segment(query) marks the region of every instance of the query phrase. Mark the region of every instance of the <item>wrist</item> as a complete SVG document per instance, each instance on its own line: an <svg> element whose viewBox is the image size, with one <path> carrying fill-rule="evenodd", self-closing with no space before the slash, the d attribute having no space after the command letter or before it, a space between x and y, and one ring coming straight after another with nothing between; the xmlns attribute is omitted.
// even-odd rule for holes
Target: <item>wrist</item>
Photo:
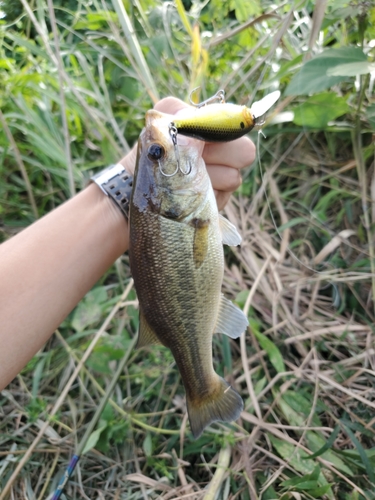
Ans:
<svg viewBox="0 0 375 500"><path fill-rule="evenodd" d="M109 197L122 213L126 219L128 219L129 213L129 205L133 183L133 177L125 168L121 163L116 163L118 164L111 165L94 175L91 179L95 184L97 184L104 194Z"/></svg>
<svg viewBox="0 0 375 500"><path fill-rule="evenodd" d="M115 204L111 198L105 194L97 184L91 183L84 191L87 198L88 206L93 206L93 213L98 229L98 234L99 244L107 239L111 242L113 260L115 260L128 250L129 244L128 221L120 209Z"/></svg>

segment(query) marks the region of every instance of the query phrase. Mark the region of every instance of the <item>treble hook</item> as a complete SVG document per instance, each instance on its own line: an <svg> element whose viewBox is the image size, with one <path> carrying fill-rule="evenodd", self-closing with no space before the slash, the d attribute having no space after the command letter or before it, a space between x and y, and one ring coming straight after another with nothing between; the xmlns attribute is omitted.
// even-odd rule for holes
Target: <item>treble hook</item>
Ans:
<svg viewBox="0 0 375 500"><path fill-rule="evenodd" d="M181 164L179 169L180 171L183 175L188 175L190 174L192 169L192 165L189 159L188 161L189 169L187 171L183 171L181 168Z"/></svg>
<svg viewBox="0 0 375 500"><path fill-rule="evenodd" d="M199 108L204 106L210 103L211 102L218 100L221 104L225 103L225 90L223 89L218 90L215 95L197 104L192 101L191 97L196 90L200 88L200 86L198 86L191 91L189 97L190 104L195 107Z"/></svg>
<svg viewBox="0 0 375 500"><path fill-rule="evenodd" d="M168 174L163 171L161 163L159 159L158 161L160 173L166 177L171 177L175 175L179 171L184 175L189 175L192 169L192 165L189 159L188 162L189 168L185 172L181 167L179 151L177 141L177 137L178 131L176 127L171 122L169 125L169 132L173 145L175 153L176 161L176 169L172 174Z"/></svg>
<svg viewBox="0 0 375 500"><path fill-rule="evenodd" d="M160 160L158 160L159 168L160 171L163 176L167 177L171 177L175 175L179 169L179 167L177 163L176 170L171 174L167 174L163 171L162 166Z"/></svg>
<svg viewBox="0 0 375 500"><path fill-rule="evenodd" d="M180 159L178 147L177 142L177 134L178 132L176 127L171 123L169 125L169 132L174 148L176 159L176 167L175 171L171 174L168 174L163 171L161 162L158 159L159 169L160 171L163 176L167 177L171 177L175 175L178 171L180 168Z"/></svg>

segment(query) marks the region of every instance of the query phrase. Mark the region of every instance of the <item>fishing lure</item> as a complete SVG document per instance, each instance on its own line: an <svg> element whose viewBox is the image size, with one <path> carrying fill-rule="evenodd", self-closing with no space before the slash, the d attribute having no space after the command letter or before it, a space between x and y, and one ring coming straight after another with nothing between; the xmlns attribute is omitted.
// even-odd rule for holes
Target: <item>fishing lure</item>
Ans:
<svg viewBox="0 0 375 500"><path fill-rule="evenodd" d="M256 125L262 125L260 118L276 103L280 96L280 92L276 91L267 95L259 101L253 103L251 107L243 106L225 102L225 94L224 90L219 90L215 95L197 105L195 105L197 109L181 118L176 118L169 126L171 135L177 133L195 138L201 140L211 142L226 142L234 140L241 137L250 131ZM211 103L216 100L220 102L217 103Z"/></svg>

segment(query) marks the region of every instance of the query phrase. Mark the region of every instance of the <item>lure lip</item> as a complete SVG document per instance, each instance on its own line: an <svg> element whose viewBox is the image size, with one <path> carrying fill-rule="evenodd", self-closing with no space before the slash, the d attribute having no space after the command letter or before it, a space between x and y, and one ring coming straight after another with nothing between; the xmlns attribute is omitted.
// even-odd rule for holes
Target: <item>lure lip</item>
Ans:
<svg viewBox="0 0 375 500"><path fill-rule="evenodd" d="M251 105L250 110L254 118L255 119L260 118L265 115L265 114L278 100L280 98L281 92L278 90L268 94L258 101L255 102Z"/></svg>

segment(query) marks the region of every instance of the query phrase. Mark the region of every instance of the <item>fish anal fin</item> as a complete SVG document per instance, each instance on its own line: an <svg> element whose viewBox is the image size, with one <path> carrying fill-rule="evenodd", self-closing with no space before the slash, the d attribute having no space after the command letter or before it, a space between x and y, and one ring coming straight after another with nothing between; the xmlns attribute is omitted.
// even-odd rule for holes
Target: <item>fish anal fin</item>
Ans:
<svg viewBox="0 0 375 500"><path fill-rule="evenodd" d="M204 261L206 257L208 249L208 232L210 220L209 219L205 220L204 219L195 218L191 222L195 229L194 234L193 251L193 255L194 261L196 268L200 267Z"/></svg>
<svg viewBox="0 0 375 500"><path fill-rule="evenodd" d="M221 333L226 335L234 339L238 338L246 329L249 323L247 318L241 309L240 309L223 295L221 296L218 315L215 327L214 333Z"/></svg>
<svg viewBox="0 0 375 500"><path fill-rule="evenodd" d="M231 246L236 246L241 245L242 239L235 226L220 214L219 215L219 224L222 236L222 243Z"/></svg>
<svg viewBox="0 0 375 500"><path fill-rule="evenodd" d="M142 312L140 312L139 319L139 331L138 335L137 348L141 348L150 345L160 345L162 344L153 330L149 325Z"/></svg>
<svg viewBox="0 0 375 500"><path fill-rule="evenodd" d="M218 421L230 422L238 419L243 408L243 401L240 395L222 378L216 375L217 379L216 387L214 391L208 395L202 400L198 398L190 398L187 394L187 407L190 425L194 438L198 438L209 424Z"/></svg>

